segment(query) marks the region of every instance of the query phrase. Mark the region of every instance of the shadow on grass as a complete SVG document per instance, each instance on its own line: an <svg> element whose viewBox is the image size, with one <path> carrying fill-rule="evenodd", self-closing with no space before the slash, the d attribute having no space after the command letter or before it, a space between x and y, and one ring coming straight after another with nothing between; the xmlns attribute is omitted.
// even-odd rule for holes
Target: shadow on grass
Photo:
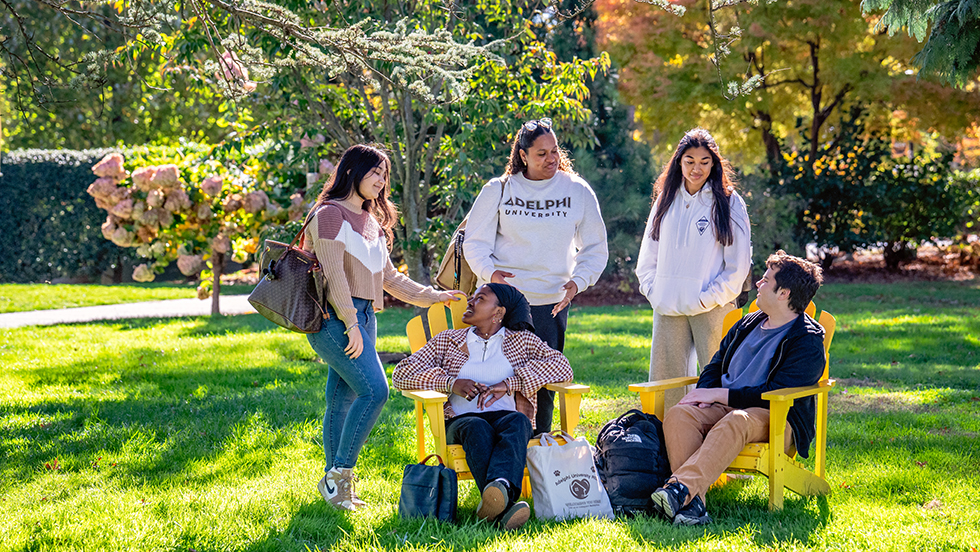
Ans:
<svg viewBox="0 0 980 552"><path fill-rule="evenodd" d="M60 457L65 470L84 469L103 457L102 466L114 465L110 470L122 480L139 481L169 479L188 469L187 478L196 479L202 471L189 468L199 460L213 460L225 454L220 472L229 472L242 467L259 471L271 461L272 451L294 446L295 435L308 420L321 420L323 413L323 393L321 384L326 378L326 366L318 363L286 361L250 367L222 366L219 353L213 358L206 352L182 354L179 359L187 364L178 368L159 349L141 348L127 351L124 357L107 351L90 360L53 369L49 367L24 372L23 380L29 388L62 387L73 389L69 393L57 392L57 398L30 407L8 406L3 414L11 420L33 420L26 423L8 423L0 428L0 453L5 459L3 473L9 478L25 480L50 461ZM319 434L301 436L313 442Z"/></svg>

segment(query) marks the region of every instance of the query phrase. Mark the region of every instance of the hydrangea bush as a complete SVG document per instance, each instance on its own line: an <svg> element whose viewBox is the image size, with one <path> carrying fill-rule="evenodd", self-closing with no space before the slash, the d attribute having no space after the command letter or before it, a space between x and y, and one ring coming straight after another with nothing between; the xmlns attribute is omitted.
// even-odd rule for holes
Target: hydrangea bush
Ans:
<svg viewBox="0 0 980 552"><path fill-rule="evenodd" d="M109 153L91 169L97 178L86 190L107 214L102 230L103 237L119 246L132 248L145 261L134 268L133 279L142 282L150 282L172 262L188 277L199 276L198 298L204 300L219 288L222 266L227 257L240 264L252 260L260 245L260 234L271 226L302 219L310 206L303 192L295 191L297 180L288 174L280 174L260 156L243 155L233 160L217 160L214 151L202 146L186 146L175 151L171 158L162 158L149 152L134 149L128 159L119 153ZM215 294L212 312L217 313L217 294Z"/></svg>

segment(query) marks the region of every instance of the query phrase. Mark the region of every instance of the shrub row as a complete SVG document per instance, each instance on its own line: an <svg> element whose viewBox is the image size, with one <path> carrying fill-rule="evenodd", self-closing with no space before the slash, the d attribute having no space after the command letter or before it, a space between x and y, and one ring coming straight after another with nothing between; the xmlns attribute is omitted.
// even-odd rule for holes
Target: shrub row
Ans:
<svg viewBox="0 0 980 552"><path fill-rule="evenodd" d="M35 282L64 277L95 279L102 273L117 268L131 253L102 237L100 227L106 215L85 191L95 178L90 168L111 149L77 151L63 150L18 150L2 155L2 175L0 179L0 253L0 282Z"/></svg>

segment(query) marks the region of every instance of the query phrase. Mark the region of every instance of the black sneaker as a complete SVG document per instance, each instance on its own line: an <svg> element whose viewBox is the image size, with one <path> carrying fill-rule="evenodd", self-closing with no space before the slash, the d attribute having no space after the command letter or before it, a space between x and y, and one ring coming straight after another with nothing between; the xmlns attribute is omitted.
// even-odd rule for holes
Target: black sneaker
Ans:
<svg viewBox="0 0 980 552"><path fill-rule="evenodd" d="M667 521L673 522L676 515L682 508L689 493L688 488L683 484L677 481L667 483L664 487L655 490L650 497L655 510L661 514Z"/></svg>
<svg viewBox="0 0 980 552"><path fill-rule="evenodd" d="M705 505L699 495L695 496L689 504L680 509L674 518L673 525L705 525L711 523L711 517L707 514Z"/></svg>

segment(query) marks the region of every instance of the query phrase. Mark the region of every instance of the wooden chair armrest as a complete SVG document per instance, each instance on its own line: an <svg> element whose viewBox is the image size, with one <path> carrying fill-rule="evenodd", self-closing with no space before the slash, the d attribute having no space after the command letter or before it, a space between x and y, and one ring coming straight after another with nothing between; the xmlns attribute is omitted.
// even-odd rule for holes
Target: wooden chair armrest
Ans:
<svg viewBox="0 0 980 552"><path fill-rule="evenodd" d="M564 394L577 395L582 395L590 393L590 387L586 385L578 384L571 382L563 382L561 383L550 383L545 386L548 390Z"/></svg>
<svg viewBox="0 0 980 552"><path fill-rule="evenodd" d="M561 429L573 435L579 423L580 417L581 401L584 394L590 393L590 387L586 385L578 384L571 382L564 382L560 383L550 383L545 386L546 389L556 392L558 396L558 403Z"/></svg>
<svg viewBox="0 0 980 552"><path fill-rule="evenodd" d="M448 396L444 393L436 391L415 389L413 390L401 390L401 392L404 396L427 405L435 403L436 404L443 404L448 400Z"/></svg>
<svg viewBox="0 0 980 552"><path fill-rule="evenodd" d="M444 462L449 462L448 451L445 429L444 410L444 405L449 398L446 394L436 391L416 389L412 390L401 390L402 395L415 401L416 426L418 455L420 461L426 456L424 418L428 418L435 451L443 458Z"/></svg>
<svg viewBox="0 0 980 552"><path fill-rule="evenodd" d="M829 379L819 382L816 385L781 389L767 392L762 394L760 398L771 401L791 401L796 399L821 393L827 393L836 383L834 379Z"/></svg>
<svg viewBox="0 0 980 552"><path fill-rule="evenodd" d="M642 393L667 390L682 387L688 385L697 384L698 377L681 377L677 378L632 384L629 385L629 390L635 392Z"/></svg>

